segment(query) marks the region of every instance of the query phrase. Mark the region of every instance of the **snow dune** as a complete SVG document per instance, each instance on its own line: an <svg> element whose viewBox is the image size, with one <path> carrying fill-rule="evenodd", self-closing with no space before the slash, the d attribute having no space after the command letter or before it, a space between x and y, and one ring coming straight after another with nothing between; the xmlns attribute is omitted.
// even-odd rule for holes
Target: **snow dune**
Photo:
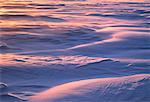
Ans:
<svg viewBox="0 0 150 102"><path fill-rule="evenodd" d="M73 82L68 83L51 88L48 90L31 97L31 99L30 97L31 102L148 102L148 100L150 100L149 94L150 92L149 85L150 87L150 75L148 74L138 74L140 75L135 75L122 77L114 78L106 78L90 79Z"/></svg>

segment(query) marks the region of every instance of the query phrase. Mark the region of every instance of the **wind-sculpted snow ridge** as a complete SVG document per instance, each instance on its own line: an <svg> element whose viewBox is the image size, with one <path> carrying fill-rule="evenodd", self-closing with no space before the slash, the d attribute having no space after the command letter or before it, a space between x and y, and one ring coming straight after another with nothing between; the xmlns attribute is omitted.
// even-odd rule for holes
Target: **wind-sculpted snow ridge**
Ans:
<svg viewBox="0 0 150 102"><path fill-rule="evenodd" d="M149 95L150 91L149 87L150 85L150 74L138 74L140 75L127 76L123 77L111 78L106 78L90 79L73 82L68 83L51 88L30 98L31 101L30 102L70 102L148 102L150 99Z"/></svg>
<svg viewBox="0 0 150 102"><path fill-rule="evenodd" d="M56 65L71 65L69 64L81 66L84 65L91 63L99 62L100 61L106 60L109 58L102 58L94 57L82 56L78 55L74 56L29 56L31 55L27 56L20 55L6 54L0 54L0 56L3 60L0 63L1 65L6 66L7 63L7 66L13 65L17 66L17 62L20 65L41 65L39 64L44 65L53 65L51 64Z"/></svg>
<svg viewBox="0 0 150 102"><path fill-rule="evenodd" d="M0 94L0 98L2 102L27 102L27 100L22 99L19 97L15 95L11 94Z"/></svg>
<svg viewBox="0 0 150 102"><path fill-rule="evenodd" d="M0 82L0 89L3 89L8 87L8 85L4 83Z"/></svg>

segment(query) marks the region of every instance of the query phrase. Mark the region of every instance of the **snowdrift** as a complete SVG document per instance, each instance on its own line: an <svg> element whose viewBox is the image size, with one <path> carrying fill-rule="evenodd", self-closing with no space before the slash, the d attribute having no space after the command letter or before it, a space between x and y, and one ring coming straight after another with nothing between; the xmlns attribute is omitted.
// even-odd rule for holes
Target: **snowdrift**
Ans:
<svg viewBox="0 0 150 102"><path fill-rule="evenodd" d="M149 85L150 87L150 75L148 74L138 74L140 75L135 75L122 77L112 78L101 78L84 80L73 82L68 83L51 88L48 90L31 97L30 100L32 102L148 102L148 100L150 100L149 94L150 92Z"/></svg>

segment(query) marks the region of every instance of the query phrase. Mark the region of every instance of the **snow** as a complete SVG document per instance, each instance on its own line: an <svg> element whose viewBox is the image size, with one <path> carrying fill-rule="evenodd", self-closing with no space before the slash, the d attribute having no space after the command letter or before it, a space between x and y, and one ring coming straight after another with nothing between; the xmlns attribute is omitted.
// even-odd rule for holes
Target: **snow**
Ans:
<svg viewBox="0 0 150 102"><path fill-rule="evenodd" d="M149 24L149 9L150 3L146 0L66 0L0 0L0 54L0 101L3 102L149 102L150 92L150 64L149 47L150 43Z"/></svg>

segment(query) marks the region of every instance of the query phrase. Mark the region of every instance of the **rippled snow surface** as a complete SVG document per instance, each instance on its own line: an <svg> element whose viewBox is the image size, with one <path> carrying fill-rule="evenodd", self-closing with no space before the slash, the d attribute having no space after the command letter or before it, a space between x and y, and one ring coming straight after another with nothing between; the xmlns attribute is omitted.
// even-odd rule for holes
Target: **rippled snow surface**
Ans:
<svg viewBox="0 0 150 102"><path fill-rule="evenodd" d="M128 98L124 95L112 100L110 93L112 89L108 90L103 89L107 94L103 101L110 102L146 102L150 101L149 94L145 94L144 90L150 93L149 78L145 81L145 77L149 76L150 72L150 28L150 4L149 0L75 0L0 0L0 62L1 80L0 87L1 91L0 95L2 102L15 102L30 101L30 97L46 90L50 90L62 84L66 85L68 83L75 81L83 82L89 79L96 80L96 78L110 78L117 77L118 80L124 76L132 76L136 77L140 74L143 74L142 79L138 79L135 81L140 87L132 89L135 91L131 92L126 90L125 93L130 93ZM75 96L66 96L70 98L62 98L63 101L56 101L59 102L84 102L83 98L88 102L99 102L98 95L102 98L103 96L96 93L95 97L93 93L90 100L86 99L86 94L67 89L71 92L76 94L79 97L74 101ZM123 87L118 85L121 83L126 83L125 79L118 82L114 80L113 81L114 86L119 88ZM92 92L92 86L88 85L89 90L81 90L86 92L84 93ZM98 84L94 84L98 87L102 87L104 85ZM76 87L80 87L76 89L83 89L78 84ZM128 82L131 84L134 83L134 80ZM106 86L110 83L105 82ZM120 92L118 88L116 93ZM118 96L116 94L112 96L114 97ZM136 94L139 98L135 98ZM53 102L49 100L45 102ZM144 95L139 96L139 93ZM60 92L56 89L60 94ZM46 101L39 101L42 102Z"/></svg>

